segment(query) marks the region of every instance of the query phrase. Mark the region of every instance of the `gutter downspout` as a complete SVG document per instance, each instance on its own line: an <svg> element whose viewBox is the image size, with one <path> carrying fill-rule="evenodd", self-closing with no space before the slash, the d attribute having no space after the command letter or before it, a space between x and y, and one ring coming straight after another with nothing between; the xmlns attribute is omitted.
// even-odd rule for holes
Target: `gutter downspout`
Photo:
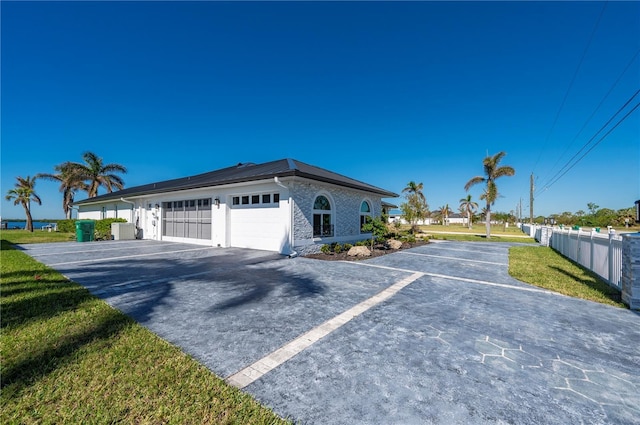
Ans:
<svg viewBox="0 0 640 425"><path fill-rule="evenodd" d="M290 225L289 234L290 253L288 254L289 258L293 258L299 255L297 252L293 250L293 206L291 193L291 189L287 186L282 183L277 176L274 176L274 183L279 186L287 190L288 192L289 216Z"/></svg>

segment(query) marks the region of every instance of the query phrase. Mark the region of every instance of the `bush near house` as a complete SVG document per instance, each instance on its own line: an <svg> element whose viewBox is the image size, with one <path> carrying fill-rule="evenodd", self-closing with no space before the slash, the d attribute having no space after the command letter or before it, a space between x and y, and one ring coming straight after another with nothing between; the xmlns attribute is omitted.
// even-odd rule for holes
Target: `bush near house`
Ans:
<svg viewBox="0 0 640 425"><path fill-rule="evenodd" d="M128 220L121 218L106 218L108 219L95 220L95 240L111 240L111 224L115 222L119 222L126 223ZM59 232L66 233L76 233L76 222L79 220L73 219L66 219L64 220L59 220L57 224Z"/></svg>
<svg viewBox="0 0 640 425"><path fill-rule="evenodd" d="M65 232L63 233L71 232L75 232L75 224L76 220L74 219L66 219L62 220L57 221L57 227L59 232Z"/></svg>
<svg viewBox="0 0 640 425"><path fill-rule="evenodd" d="M128 220L121 218L109 218L107 219L97 220L95 224L95 240L111 240L111 224L115 222L120 223L126 223Z"/></svg>

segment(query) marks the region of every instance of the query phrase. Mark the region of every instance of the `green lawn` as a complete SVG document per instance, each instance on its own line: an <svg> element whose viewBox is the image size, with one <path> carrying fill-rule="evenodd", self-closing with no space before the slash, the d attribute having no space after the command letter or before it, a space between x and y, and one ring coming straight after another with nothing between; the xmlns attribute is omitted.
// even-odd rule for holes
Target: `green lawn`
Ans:
<svg viewBox="0 0 640 425"><path fill-rule="evenodd" d="M13 230L4 230L0 231L0 239L6 240L12 243L28 244L33 243L57 242L74 241L76 237L75 233L55 232L51 232L38 230L34 230L34 232L23 230L11 229Z"/></svg>
<svg viewBox="0 0 640 425"><path fill-rule="evenodd" d="M509 272L511 276L527 283L566 295L624 308L627 308L620 300L620 291L610 286L597 275L557 253L549 247L535 246L515 246L510 248L509 255Z"/></svg>
<svg viewBox="0 0 640 425"><path fill-rule="evenodd" d="M2 240L0 273L0 304L2 315L0 342L2 363L2 377L0 397L0 423L185 423L200 424L239 423L271 424L284 422L271 411L261 406L248 395L228 385L190 357L95 297L82 287L66 280L63 276L12 247L7 241Z"/></svg>
<svg viewBox="0 0 640 425"><path fill-rule="evenodd" d="M442 240L449 240L479 242L484 242L488 241L494 242L506 242L535 243L534 239L529 237L515 226L505 227L502 225L493 225L491 229L491 239L486 239L486 227L482 224L474 224L470 230L467 226L456 224L452 224L448 226L440 225L435 225L426 225L418 226L421 231L429 235L429 239ZM409 230L410 225L401 225L400 230Z"/></svg>

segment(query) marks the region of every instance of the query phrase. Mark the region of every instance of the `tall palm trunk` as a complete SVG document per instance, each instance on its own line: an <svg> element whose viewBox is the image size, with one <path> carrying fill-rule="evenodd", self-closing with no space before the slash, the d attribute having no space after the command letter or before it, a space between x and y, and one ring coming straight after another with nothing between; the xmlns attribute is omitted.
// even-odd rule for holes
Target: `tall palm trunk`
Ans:
<svg viewBox="0 0 640 425"><path fill-rule="evenodd" d="M25 210L27 220L25 229L31 232L35 231L34 230L33 227L33 223L32 216L30 212L30 203L24 202L23 201L23 206Z"/></svg>
<svg viewBox="0 0 640 425"><path fill-rule="evenodd" d="M489 239L490 239L491 221L491 215L490 204L491 203L487 202L486 213L486 238Z"/></svg>
<svg viewBox="0 0 640 425"><path fill-rule="evenodd" d="M467 210L468 224L468 228L471 229L472 229L472 224L471 211L469 210Z"/></svg>

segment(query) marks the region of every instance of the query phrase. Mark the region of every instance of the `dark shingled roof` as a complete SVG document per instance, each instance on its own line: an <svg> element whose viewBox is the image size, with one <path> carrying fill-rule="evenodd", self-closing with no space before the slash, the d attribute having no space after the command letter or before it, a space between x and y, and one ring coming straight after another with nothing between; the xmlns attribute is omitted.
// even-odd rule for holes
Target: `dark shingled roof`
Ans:
<svg viewBox="0 0 640 425"><path fill-rule="evenodd" d="M292 176L302 177L318 181L370 192L386 197L398 197L399 195L345 176L292 159L288 158L261 164L241 163L234 166L192 176L142 185L102 195L73 203L76 205L143 195L217 186L229 184Z"/></svg>

